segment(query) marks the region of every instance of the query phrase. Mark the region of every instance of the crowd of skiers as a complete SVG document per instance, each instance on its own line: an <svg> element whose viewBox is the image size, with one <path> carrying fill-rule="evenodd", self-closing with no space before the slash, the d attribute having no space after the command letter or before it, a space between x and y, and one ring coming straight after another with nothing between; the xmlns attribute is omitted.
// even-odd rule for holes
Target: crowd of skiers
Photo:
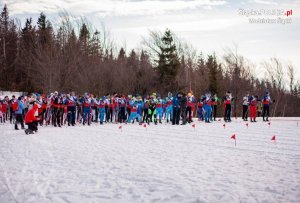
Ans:
<svg viewBox="0 0 300 203"><path fill-rule="evenodd" d="M173 125L179 125L180 119L182 125L193 122L192 118L197 117L199 121L204 121L208 123L216 120L218 106L223 106L224 110L224 122L231 122L232 110L232 103L234 99L229 91L221 98L209 93L201 96L197 101L191 90L186 94L183 92L179 92L174 95L170 93L165 97L155 93L144 97L140 95L123 95L115 93L111 95L107 94L106 96L99 97L86 93L81 96L76 96L74 92L67 94L60 94L56 91L46 96L43 94L32 94L25 96L21 96L17 98L13 95L11 99L7 96L3 99L0 98L0 122L9 121L14 124L17 131L19 123L24 130L24 119L28 129L24 132L32 133L38 129L38 125L51 125L60 127L63 125L73 126L79 123L85 125L89 125L93 122L99 122L101 125L108 122L115 123L130 123L134 122L143 123L151 123L158 124L164 121ZM272 102L268 91L266 91L263 98L259 99L258 96L252 96L248 94L243 98L243 120L247 121L249 114L251 122L256 122L256 116L263 116L263 121L268 121L270 103Z"/></svg>

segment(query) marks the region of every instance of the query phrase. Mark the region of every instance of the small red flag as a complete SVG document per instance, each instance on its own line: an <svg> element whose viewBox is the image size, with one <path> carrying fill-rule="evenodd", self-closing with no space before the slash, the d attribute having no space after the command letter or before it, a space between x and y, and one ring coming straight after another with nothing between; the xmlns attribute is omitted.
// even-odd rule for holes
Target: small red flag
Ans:
<svg viewBox="0 0 300 203"><path fill-rule="evenodd" d="M122 126L119 126L119 129L122 129Z"/></svg>
<svg viewBox="0 0 300 203"><path fill-rule="evenodd" d="M143 127L146 128L147 126L148 125L144 124Z"/></svg>
<svg viewBox="0 0 300 203"><path fill-rule="evenodd" d="M250 123L246 123L247 128L248 128L249 124Z"/></svg>
<svg viewBox="0 0 300 203"><path fill-rule="evenodd" d="M221 121L221 119L218 119L218 121Z"/></svg>
<svg viewBox="0 0 300 203"><path fill-rule="evenodd" d="M271 139L272 141L276 141L276 136L274 135Z"/></svg>
<svg viewBox="0 0 300 203"><path fill-rule="evenodd" d="M195 124L192 124L192 127L195 128Z"/></svg>
<svg viewBox="0 0 300 203"><path fill-rule="evenodd" d="M271 124L269 121L268 123L269 127Z"/></svg>
<svg viewBox="0 0 300 203"><path fill-rule="evenodd" d="M236 135L234 133L231 137L231 139L237 140L236 139Z"/></svg>
<svg viewBox="0 0 300 203"><path fill-rule="evenodd" d="M224 129L226 126L224 123L223 125Z"/></svg>

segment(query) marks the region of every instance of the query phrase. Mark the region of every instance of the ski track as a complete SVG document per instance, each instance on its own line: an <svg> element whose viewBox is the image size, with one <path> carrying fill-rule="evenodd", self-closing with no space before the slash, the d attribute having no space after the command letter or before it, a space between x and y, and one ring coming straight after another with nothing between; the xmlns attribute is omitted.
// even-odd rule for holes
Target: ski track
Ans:
<svg viewBox="0 0 300 203"><path fill-rule="evenodd" d="M69 127L55 128L50 126L46 127L40 127L38 133L33 135L25 135L24 131L15 131L12 124L0 125L0 202L67 202L220 202L291 202L299 203L300 197L300 129L297 125L298 117L288 120L273 119L270 126L264 122L250 123L248 128L240 119L235 119L224 128L223 122L219 121L208 124L196 121L195 130L191 125L179 126L173 126L169 124L151 125L146 128L137 124L113 124ZM237 147L230 137L235 133L237 138ZM272 135L276 135L276 145L271 140Z"/></svg>

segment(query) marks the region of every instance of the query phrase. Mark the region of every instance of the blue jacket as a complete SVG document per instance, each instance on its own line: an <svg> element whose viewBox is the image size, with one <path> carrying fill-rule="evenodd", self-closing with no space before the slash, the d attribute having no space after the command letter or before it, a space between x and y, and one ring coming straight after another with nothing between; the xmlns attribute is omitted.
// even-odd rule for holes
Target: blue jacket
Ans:
<svg viewBox="0 0 300 203"><path fill-rule="evenodd" d="M177 96L173 98L172 103L173 108L179 108L180 106L178 97Z"/></svg>
<svg viewBox="0 0 300 203"><path fill-rule="evenodd" d="M22 114L25 107L24 106L23 102L19 100L17 100L18 104L18 110L14 113L17 114Z"/></svg>

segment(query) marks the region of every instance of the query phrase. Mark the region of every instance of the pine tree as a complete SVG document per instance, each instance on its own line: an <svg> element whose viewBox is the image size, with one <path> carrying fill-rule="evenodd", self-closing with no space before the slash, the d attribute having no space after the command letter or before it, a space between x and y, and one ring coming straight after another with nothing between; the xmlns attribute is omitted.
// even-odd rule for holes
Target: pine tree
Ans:
<svg viewBox="0 0 300 203"><path fill-rule="evenodd" d="M217 79L218 69L218 64L217 64L215 55L210 55L209 54L208 59L206 63L206 66L209 72L209 91L213 94L218 94L218 83Z"/></svg>
<svg viewBox="0 0 300 203"><path fill-rule="evenodd" d="M173 37L171 32L168 28L161 39L161 46L159 46L160 51L157 69L159 74L159 81L163 90L167 91L171 91L176 90L178 85L176 81L176 78L180 65L179 59L177 55L176 45L175 45Z"/></svg>

